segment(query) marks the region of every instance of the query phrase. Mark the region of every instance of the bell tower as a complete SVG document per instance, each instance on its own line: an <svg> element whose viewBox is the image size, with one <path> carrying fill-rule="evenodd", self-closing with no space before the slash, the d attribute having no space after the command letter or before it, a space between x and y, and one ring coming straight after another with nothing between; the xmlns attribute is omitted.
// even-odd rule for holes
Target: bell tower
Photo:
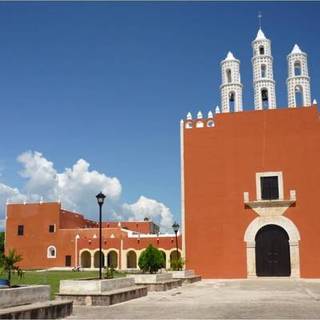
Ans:
<svg viewBox="0 0 320 320"><path fill-rule="evenodd" d="M269 109L275 109L276 107L275 82L273 78L273 58L271 54L271 41L265 37L263 31L259 28L257 35L254 41L252 41L253 55L252 59L253 71L254 100L255 110Z"/></svg>
<svg viewBox="0 0 320 320"><path fill-rule="evenodd" d="M242 105L242 87L240 73L240 61L234 57L232 53L229 51L226 58L221 61L221 69L222 83L220 87L221 93L221 102L222 112L229 112L236 111L234 112L242 111L243 106Z"/></svg>
<svg viewBox="0 0 320 320"><path fill-rule="evenodd" d="M293 108L299 106L310 106L311 102L310 79L308 71L307 54L301 50L297 44L295 44L291 52L287 57L288 63L288 77L287 81L288 99L288 107Z"/></svg>

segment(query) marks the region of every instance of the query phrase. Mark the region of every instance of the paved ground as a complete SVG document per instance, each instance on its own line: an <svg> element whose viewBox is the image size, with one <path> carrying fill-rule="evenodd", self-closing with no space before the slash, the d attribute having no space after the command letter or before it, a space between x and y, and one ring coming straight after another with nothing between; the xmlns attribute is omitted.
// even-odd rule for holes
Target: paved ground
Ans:
<svg viewBox="0 0 320 320"><path fill-rule="evenodd" d="M74 307L74 314L67 319L78 319L82 318L91 319L213 319L320 319L320 280L258 279L260 280L207 280L165 292L148 293L148 296L108 307Z"/></svg>

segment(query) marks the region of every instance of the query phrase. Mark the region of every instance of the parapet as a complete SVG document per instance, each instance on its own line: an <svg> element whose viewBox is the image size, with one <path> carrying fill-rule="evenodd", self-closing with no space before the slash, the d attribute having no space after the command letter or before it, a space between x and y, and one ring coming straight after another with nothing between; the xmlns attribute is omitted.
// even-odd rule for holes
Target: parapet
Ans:
<svg viewBox="0 0 320 320"><path fill-rule="evenodd" d="M214 115L212 111L209 111L207 117L208 118L204 118L202 113L200 110L197 114L197 115L196 119L192 119L192 114L189 112L187 115L187 116L186 120L182 120L185 129L200 128L209 127L211 128L215 126L214 119L213 121ZM220 112L220 108L217 106L215 109L215 114L221 113Z"/></svg>

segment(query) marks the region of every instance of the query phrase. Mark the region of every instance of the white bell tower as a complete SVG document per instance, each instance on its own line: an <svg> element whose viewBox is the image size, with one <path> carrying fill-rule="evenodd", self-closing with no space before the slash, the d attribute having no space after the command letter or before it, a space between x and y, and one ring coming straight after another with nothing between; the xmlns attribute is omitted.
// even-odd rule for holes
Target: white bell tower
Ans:
<svg viewBox="0 0 320 320"><path fill-rule="evenodd" d="M287 57L288 63L288 77L287 81L288 99L288 107L293 108L299 106L311 106L310 76L309 78L307 59L307 54L301 50L297 44L295 44L291 52Z"/></svg>
<svg viewBox="0 0 320 320"><path fill-rule="evenodd" d="M221 61L221 67L222 83L220 87L221 93L221 102L222 112L226 112L235 111L235 112L242 111L243 108L242 103L242 87L240 73L240 61L235 58L231 52L228 52L227 57Z"/></svg>
<svg viewBox="0 0 320 320"><path fill-rule="evenodd" d="M275 109L276 107L275 82L273 78L273 58L271 54L271 41L265 37L263 31L259 28L256 38L252 43L253 53L252 63L253 67L254 102L255 108L256 110L269 109Z"/></svg>

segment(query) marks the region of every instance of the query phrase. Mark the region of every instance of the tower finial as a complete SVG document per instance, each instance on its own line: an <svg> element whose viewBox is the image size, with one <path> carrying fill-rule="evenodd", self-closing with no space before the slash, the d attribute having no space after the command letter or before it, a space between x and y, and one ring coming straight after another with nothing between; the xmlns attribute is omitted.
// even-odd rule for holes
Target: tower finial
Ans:
<svg viewBox="0 0 320 320"><path fill-rule="evenodd" d="M262 14L260 10L258 13L258 16L257 16L259 20L259 29L261 29L262 25Z"/></svg>

